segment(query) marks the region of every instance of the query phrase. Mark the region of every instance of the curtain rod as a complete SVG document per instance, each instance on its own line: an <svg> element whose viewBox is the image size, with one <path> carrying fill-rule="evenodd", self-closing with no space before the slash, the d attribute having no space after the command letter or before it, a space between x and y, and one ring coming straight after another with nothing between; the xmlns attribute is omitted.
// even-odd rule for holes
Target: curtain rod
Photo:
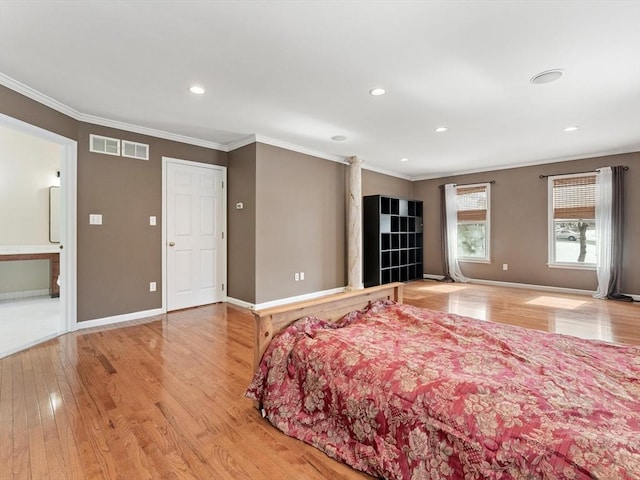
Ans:
<svg viewBox="0 0 640 480"><path fill-rule="evenodd" d="M475 182L463 184L452 184L455 186L464 186L481 184L485 183L494 184L497 182L494 180L490 180L492 181L482 182ZM446 184L443 184L439 185L439 188L443 188L445 185Z"/></svg>
<svg viewBox="0 0 640 480"><path fill-rule="evenodd" d="M588 171L584 172L576 172L563 174L543 175L544 174L539 175L540 180L541 179L560 175L576 175L586 173L593 173L593 171ZM625 171L629 170L629 166L623 166L623 170ZM595 169L596 173L599 172L599 169Z"/></svg>

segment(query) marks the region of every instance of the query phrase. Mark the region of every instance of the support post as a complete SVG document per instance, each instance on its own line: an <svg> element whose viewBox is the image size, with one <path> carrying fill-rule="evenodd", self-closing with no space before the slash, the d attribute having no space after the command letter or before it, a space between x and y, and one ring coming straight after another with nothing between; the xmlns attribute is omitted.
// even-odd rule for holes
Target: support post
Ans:
<svg viewBox="0 0 640 480"><path fill-rule="evenodd" d="M348 290L357 290L363 288L362 265L362 199L361 172L362 160L354 156L347 158L349 165L349 186L347 194L348 198L348 265Z"/></svg>

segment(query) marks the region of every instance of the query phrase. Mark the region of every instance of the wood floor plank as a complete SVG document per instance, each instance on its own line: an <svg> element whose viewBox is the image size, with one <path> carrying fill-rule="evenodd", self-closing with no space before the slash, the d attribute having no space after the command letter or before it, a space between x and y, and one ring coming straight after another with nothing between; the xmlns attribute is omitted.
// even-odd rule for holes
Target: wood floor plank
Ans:
<svg viewBox="0 0 640 480"><path fill-rule="evenodd" d="M12 377L12 394L13 440L13 474L14 478L31 478L30 459L29 455L28 424L23 372L22 367L21 357L25 355L25 351L11 357Z"/></svg>
<svg viewBox="0 0 640 480"><path fill-rule="evenodd" d="M39 410L38 397L36 389L36 382L43 380L35 373L33 364L39 362L36 349L30 349L21 355L22 359L28 429L29 448L30 468L32 477L45 480L49 478L48 465L46 460L44 434Z"/></svg>
<svg viewBox="0 0 640 480"><path fill-rule="evenodd" d="M76 331L0 360L0 480L47 479L205 479L228 480L265 478L282 480L361 479L371 478L335 461L310 446L283 434L263 419L243 395L252 375L253 318L250 311L226 303L195 308L112 326ZM405 303L524 327L616 342L640 345L639 305L592 299L584 295L560 294L528 289L421 281L405 285Z"/></svg>
<svg viewBox="0 0 640 480"><path fill-rule="evenodd" d="M12 367L10 357L0 360L0 459L0 479L8 479L13 478L13 465L14 461L13 454L13 412Z"/></svg>

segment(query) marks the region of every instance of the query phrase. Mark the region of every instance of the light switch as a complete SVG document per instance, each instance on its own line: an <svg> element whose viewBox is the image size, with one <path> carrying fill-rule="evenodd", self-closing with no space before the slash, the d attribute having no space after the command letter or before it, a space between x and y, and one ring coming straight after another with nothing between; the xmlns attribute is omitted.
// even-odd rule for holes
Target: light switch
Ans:
<svg viewBox="0 0 640 480"><path fill-rule="evenodd" d="M152 226L156 226L156 216L150 216L149 219L149 225Z"/></svg>

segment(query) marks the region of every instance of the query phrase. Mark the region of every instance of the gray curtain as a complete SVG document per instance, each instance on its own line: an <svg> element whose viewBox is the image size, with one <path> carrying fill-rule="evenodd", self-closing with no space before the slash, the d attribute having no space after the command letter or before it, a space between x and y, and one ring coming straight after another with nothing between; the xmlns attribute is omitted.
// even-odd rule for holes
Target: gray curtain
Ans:
<svg viewBox="0 0 640 480"><path fill-rule="evenodd" d="M611 276L608 289L607 298L615 300L628 301L633 301L632 297L621 294L621 278L623 251L623 246L624 190L624 166L615 166L611 167L612 173L612 255Z"/></svg>

